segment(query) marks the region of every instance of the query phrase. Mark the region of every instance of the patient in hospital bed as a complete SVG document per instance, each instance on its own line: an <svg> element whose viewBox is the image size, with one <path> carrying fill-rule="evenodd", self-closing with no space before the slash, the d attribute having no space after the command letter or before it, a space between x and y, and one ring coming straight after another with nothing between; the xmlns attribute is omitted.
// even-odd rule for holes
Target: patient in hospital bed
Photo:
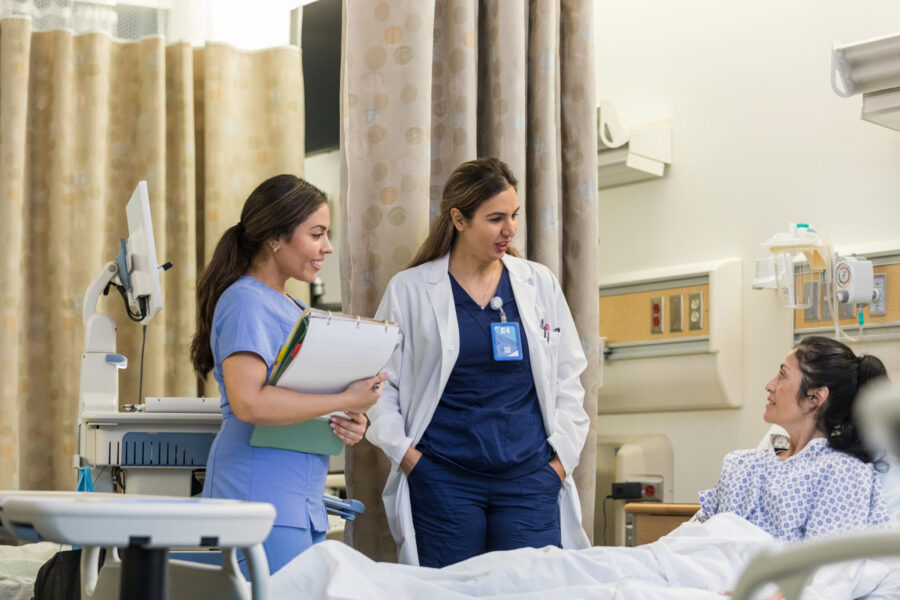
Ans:
<svg viewBox="0 0 900 600"><path fill-rule="evenodd" d="M701 508L694 520L704 521L716 513L731 512L762 528L778 540L791 541L888 522L881 481L872 463L873 458L863 444L852 415L852 407L859 387L871 380L885 375L885 367L875 356L856 357L846 345L828 338L808 337L801 341L785 359L776 375L766 386L768 398L763 419L782 428L788 433L788 448L778 450L773 447L732 452L726 458L716 487L699 493Z"/></svg>
<svg viewBox="0 0 900 600"><path fill-rule="evenodd" d="M859 386L886 373L881 361L871 356L858 357L846 346L829 338L809 337L800 342L783 360L775 377L766 385L765 420L788 430L789 446L779 452L773 447L729 453L715 488L700 493L701 508L696 517L659 541L635 548L596 547L583 550L527 549L491 553L440 569L376 563L341 543L330 542L311 548L273 576L270 589L273 598L333 598L371 600L406 597L433 600L469 598L500 598L684 599L720 598L732 588L747 562L764 547L883 524L888 521L881 484L870 454L862 447L852 410ZM872 560L820 569L809 589L809 598L860 598L874 590L889 572L886 566Z"/></svg>

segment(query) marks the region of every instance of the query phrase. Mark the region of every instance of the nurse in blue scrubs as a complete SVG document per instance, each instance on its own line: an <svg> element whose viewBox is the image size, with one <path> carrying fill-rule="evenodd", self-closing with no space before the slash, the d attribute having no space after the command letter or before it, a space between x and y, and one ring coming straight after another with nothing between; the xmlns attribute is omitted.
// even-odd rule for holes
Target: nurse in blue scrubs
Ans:
<svg viewBox="0 0 900 600"><path fill-rule="evenodd" d="M298 393L266 384L276 356L306 306L284 290L288 278L312 283L326 254L334 252L328 239L329 211L323 191L292 175L277 175L260 184L245 201L240 221L221 236L211 261L197 283L198 330L192 342L191 357L195 371L204 379L211 370L220 392L223 421L208 458L203 496L270 502L277 510L274 526L264 545L272 574L311 545L324 539L328 526L323 497L329 457L280 449L249 446L249 440L254 424L277 425L296 423L341 410L347 417L331 417L332 430L347 444L356 444L367 428L364 412L379 398L385 374L353 383L341 393L328 395Z"/></svg>
<svg viewBox="0 0 900 600"><path fill-rule="evenodd" d="M551 545L576 548L588 545L581 524L577 493L571 477L587 434L589 419L582 406L584 393L579 378L586 365L581 341L557 280L546 266L516 257L510 247L518 227L517 181L506 164L492 157L461 164L450 177L443 192L440 212L410 268L396 275L390 282L375 317L399 322L404 338L387 369L393 373L379 402L367 413L372 423L366 437L382 449L394 465L382 496L401 562L441 567L490 551Z"/></svg>

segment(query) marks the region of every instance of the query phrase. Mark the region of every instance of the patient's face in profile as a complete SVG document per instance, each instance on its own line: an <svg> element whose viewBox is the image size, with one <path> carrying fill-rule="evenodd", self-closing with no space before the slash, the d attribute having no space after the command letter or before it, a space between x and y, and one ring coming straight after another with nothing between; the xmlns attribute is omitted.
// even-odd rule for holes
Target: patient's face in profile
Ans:
<svg viewBox="0 0 900 600"><path fill-rule="evenodd" d="M784 359L776 375L768 383L765 388L768 393L764 416L764 420L768 423L779 425L789 430L813 417L811 411L807 410L799 396L802 375L797 358L792 350Z"/></svg>

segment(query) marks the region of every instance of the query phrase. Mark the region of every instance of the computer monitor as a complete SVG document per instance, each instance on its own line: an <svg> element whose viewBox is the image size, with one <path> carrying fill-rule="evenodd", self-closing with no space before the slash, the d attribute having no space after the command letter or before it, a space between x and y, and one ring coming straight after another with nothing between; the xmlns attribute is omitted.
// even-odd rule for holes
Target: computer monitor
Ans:
<svg viewBox="0 0 900 600"><path fill-rule="evenodd" d="M147 181L140 181L126 206L126 212L129 234L124 250L124 271L121 257L119 261L119 277L126 290L128 301L134 311L142 316L141 324L145 325L163 309L163 299L160 282L160 269L157 258L151 218Z"/></svg>

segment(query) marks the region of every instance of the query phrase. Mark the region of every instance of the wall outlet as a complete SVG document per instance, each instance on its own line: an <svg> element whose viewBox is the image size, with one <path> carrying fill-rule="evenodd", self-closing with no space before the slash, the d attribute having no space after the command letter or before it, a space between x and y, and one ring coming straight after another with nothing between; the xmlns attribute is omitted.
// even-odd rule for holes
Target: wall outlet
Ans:
<svg viewBox="0 0 900 600"><path fill-rule="evenodd" d="M887 288L886 281L887 273L874 274L874 288L879 291L878 298L869 304L869 316L882 316L886 315L886 294Z"/></svg>
<svg viewBox="0 0 900 600"><path fill-rule="evenodd" d="M650 316L651 322L651 334L659 334L663 332L664 306L664 301L663 297L653 297L651 300L651 312Z"/></svg>
<svg viewBox="0 0 900 600"><path fill-rule="evenodd" d="M689 330L701 330L703 327L703 323L702 318L703 314L702 293L698 292L690 293L688 301Z"/></svg>

